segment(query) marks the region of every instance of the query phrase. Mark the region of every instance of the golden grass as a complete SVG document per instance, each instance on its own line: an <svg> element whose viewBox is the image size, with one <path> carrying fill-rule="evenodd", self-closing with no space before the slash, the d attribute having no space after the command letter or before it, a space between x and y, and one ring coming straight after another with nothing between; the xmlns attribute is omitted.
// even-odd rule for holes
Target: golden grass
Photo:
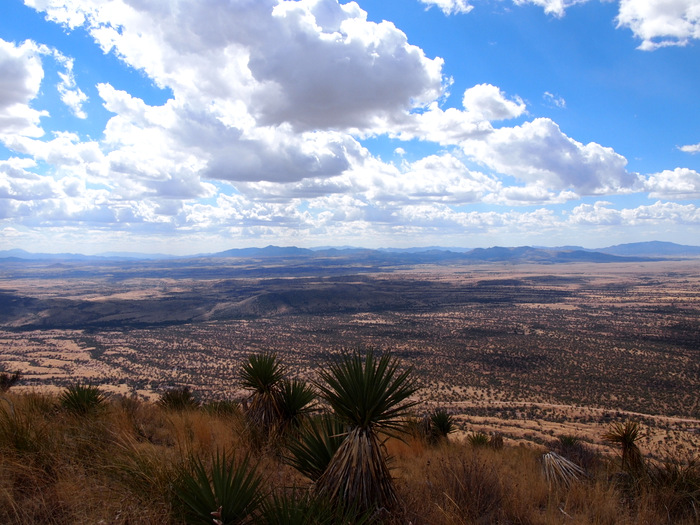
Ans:
<svg viewBox="0 0 700 525"><path fill-rule="evenodd" d="M51 395L8 393L0 404L2 424L0 435L0 523L11 525L35 523L58 524L88 523L131 524L179 524L185 519L174 510L171 484L191 456L208 457L217 450L230 450L238 457L249 455L264 477L265 492L279 494L311 487L310 482L282 463L277 449L256 447L240 414L214 415L203 409L175 412L165 410L153 403L112 397L103 412L81 418L64 412ZM399 505L390 514L381 515L385 523L445 525L486 523L631 525L636 523L683 524L697 523L697 515L670 515L666 507L679 499L672 489L641 481L630 485L617 471L618 462L601 457L584 477L565 485L548 484L541 464L546 448L507 445L501 449L471 447L455 438L432 447L420 438L408 436L403 442L392 438L385 442Z"/></svg>

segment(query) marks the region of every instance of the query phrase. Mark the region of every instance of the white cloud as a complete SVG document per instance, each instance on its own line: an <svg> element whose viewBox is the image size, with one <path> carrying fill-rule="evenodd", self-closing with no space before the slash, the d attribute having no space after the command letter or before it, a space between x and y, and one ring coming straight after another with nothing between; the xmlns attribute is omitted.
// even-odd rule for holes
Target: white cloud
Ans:
<svg viewBox="0 0 700 525"><path fill-rule="evenodd" d="M636 189L639 183L637 175L625 171L626 159L611 149L592 142L585 145L565 135L552 120L544 118L539 118L519 126L496 129L483 140L468 140L463 143L464 151L478 162L498 171L527 182L543 184L552 190L572 190L582 195L630 191Z"/></svg>
<svg viewBox="0 0 700 525"><path fill-rule="evenodd" d="M468 0L420 0L420 2L429 6L430 7L435 6L439 8L445 15L449 15L469 12L473 9Z"/></svg>
<svg viewBox="0 0 700 525"><path fill-rule="evenodd" d="M700 4L695 0L621 0L619 12L617 19L618 27L627 27L632 30L635 36L643 41L638 48L644 50L653 50L659 47L678 45L686 45L691 39L700 39Z"/></svg>
<svg viewBox="0 0 700 525"><path fill-rule="evenodd" d="M654 174L649 176L644 183L645 190L650 192L650 198L655 198L696 199L700 199L700 175L697 171L685 168L677 168L673 170L666 170L660 173Z"/></svg>
<svg viewBox="0 0 700 525"><path fill-rule="evenodd" d="M686 153L694 154L700 152L700 143L697 144L680 146L678 149Z"/></svg>
<svg viewBox="0 0 700 525"><path fill-rule="evenodd" d="M463 97L463 105L466 111L473 115L476 120L480 120L495 121L515 118L523 114L526 108L525 104L518 96L512 100L508 100L503 92L497 87L490 84L480 84L466 90Z"/></svg>
<svg viewBox="0 0 700 525"><path fill-rule="evenodd" d="M554 94L547 91L543 94L543 98L546 104L550 106L555 107L562 109L566 108L566 101L561 97L555 94Z"/></svg>
<svg viewBox="0 0 700 525"><path fill-rule="evenodd" d="M589 0L513 0L516 5L533 4L542 7L546 13L558 17L564 16L566 9L574 5L587 2Z"/></svg>
<svg viewBox="0 0 700 525"><path fill-rule="evenodd" d="M609 207L612 203L601 201L593 205L581 204L573 209L568 221L574 224L636 226L645 225L650 226L668 224L700 224L700 209L691 204L683 205L676 203L658 201L651 205L644 205L634 208L617 210Z"/></svg>
<svg viewBox="0 0 700 525"><path fill-rule="evenodd" d="M87 115L81 106L88 100L87 95L77 86L73 72L73 67L74 63L73 59L67 57L54 49L53 54L56 59L64 68L64 72L59 72L60 81L57 87L62 102L67 105L70 110L77 118L86 119Z"/></svg>
<svg viewBox="0 0 700 525"><path fill-rule="evenodd" d="M18 45L0 39L0 139L13 134L36 137L42 136L44 132L40 126L40 118L49 115L46 111L35 110L29 104L37 97L44 74L39 49L30 40Z"/></svg>

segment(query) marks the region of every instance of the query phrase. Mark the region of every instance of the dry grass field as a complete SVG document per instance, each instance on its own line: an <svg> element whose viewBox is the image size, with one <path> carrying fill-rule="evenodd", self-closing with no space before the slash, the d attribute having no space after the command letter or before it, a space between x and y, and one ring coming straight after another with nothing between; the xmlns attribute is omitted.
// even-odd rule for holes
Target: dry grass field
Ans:
<svg viewBox="0 0 700 525"><path fill-rule="evenodd" d="M110 392L154 398L172 386L188 386L205 399L241 398L236 371L247 354L271 349L302 377L311 378L329 355L362 344L392 350L403 362L414 366L421 388L419 413L440 406L454 414L463 436L471 432L501 432L508 442L543 444L560 434L575 434L594 447L602 447L601 433L611 422L634 418L643 424L642 449L649 455L698 448L700 438L700 260L680 261L591 264L538 264L438 265L374 269L366 267L329 274L307 268L302 275L286 275L284 266L256 268L248 262L193 269L177 268L55 265L3 269L0 276L0 369L23 372L23 381L16 391L53 390L75 382L94 384Z"/></svg>

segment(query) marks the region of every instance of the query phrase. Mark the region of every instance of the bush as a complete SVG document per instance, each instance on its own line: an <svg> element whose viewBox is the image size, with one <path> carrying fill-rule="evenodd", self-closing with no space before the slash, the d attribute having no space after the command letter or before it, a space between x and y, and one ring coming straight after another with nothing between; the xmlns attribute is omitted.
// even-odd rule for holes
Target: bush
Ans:
<svg viewBox="0 0 700 525"><path fill-rule="evenodd" d="M197 409L200 405L200 401L194 395L187 386L169 389L161 395L157 403L161 407L167 410L181 411L186 410L192 410Z"/></svg>

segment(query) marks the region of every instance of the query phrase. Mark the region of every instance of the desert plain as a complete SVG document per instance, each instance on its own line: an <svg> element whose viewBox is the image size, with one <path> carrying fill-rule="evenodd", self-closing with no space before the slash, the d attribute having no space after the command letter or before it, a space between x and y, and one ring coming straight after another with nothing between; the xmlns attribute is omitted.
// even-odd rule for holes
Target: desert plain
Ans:
<svg viewBox="0 0 700 525"><path fill-rule="evenodd" d="M459 263L380 265L348 262L320 265L281 258L262 260L236 259L151 262L5 262L0 267L0 370L22 372L23 380L17 390L55 390L76 382L98 385L108 393L154 399L171 387L189 386L202 399L242 399L237 372L247 354L274 351L293 374L313 380L318 369L345 349L368 345L393 353L414 370L421 402L416 415L441 406L455 415L462 436L468 432L501 433L507 441L539 446L561 435L574 435L605 451L601 435L612 422L633 419L643 424L642 449L651 456L697 450L700 445L700 259L565 264Z"/></svg>

